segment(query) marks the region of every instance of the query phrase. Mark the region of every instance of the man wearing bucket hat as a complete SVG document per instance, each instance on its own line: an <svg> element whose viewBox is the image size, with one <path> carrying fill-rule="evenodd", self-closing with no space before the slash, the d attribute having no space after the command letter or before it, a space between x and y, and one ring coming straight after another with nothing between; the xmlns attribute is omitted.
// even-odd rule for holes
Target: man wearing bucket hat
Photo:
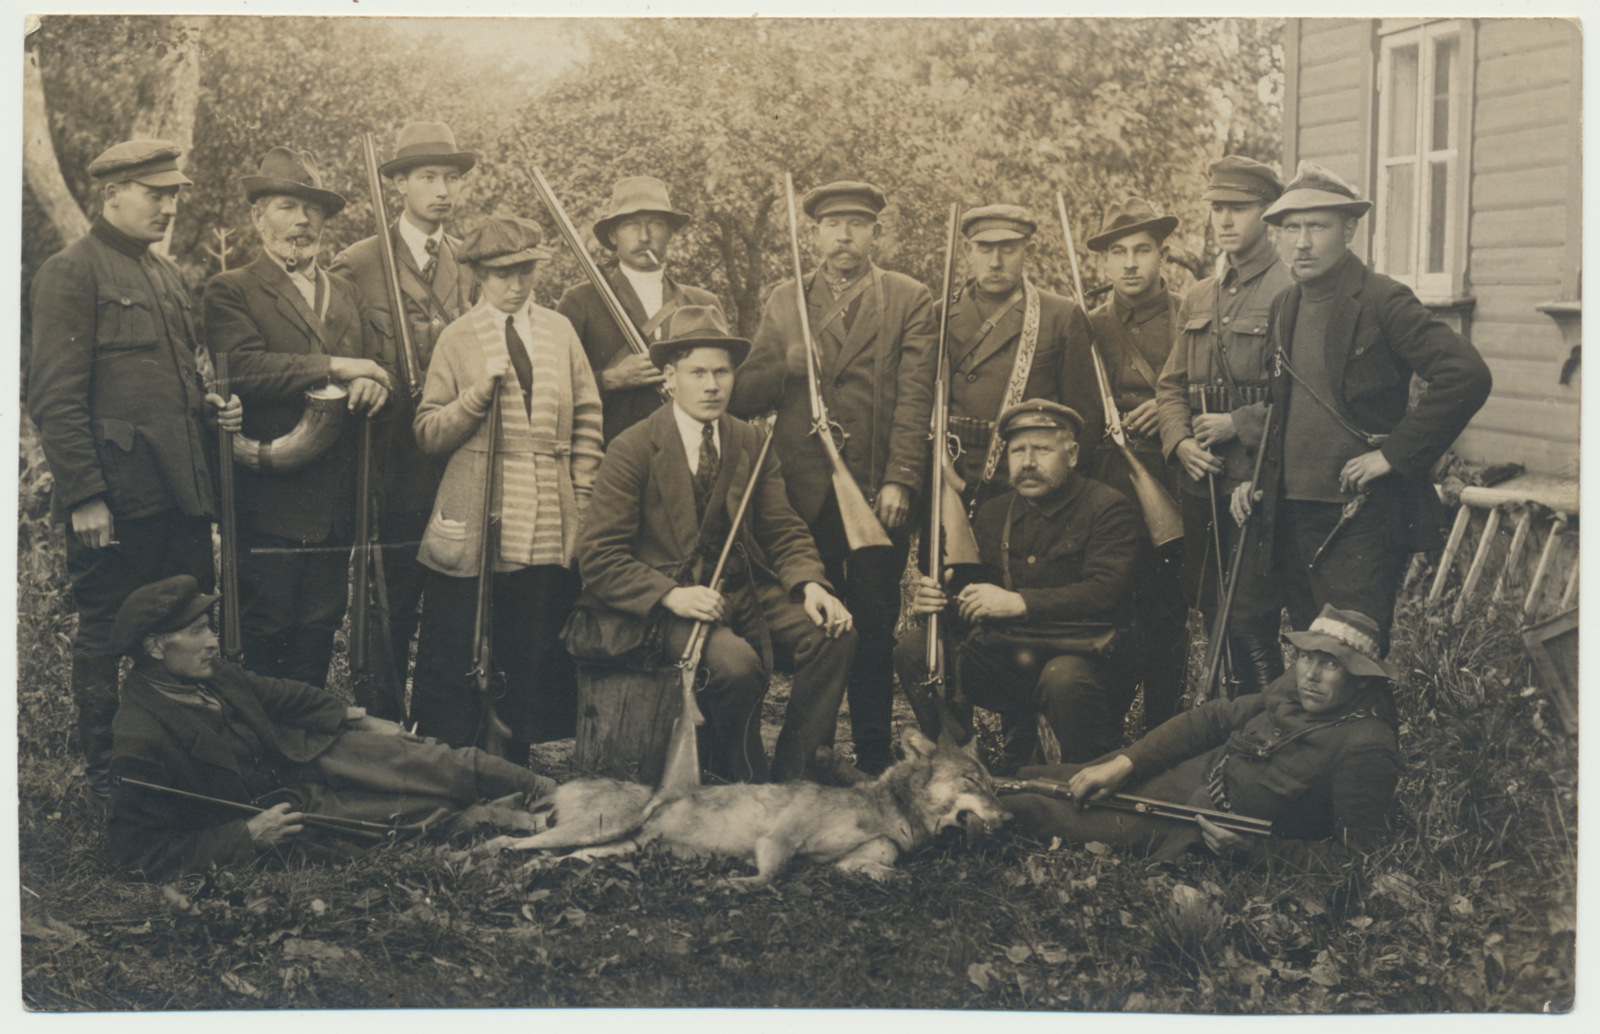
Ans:
<svg viewBox="0 0 1600 1034"><path fill-rule="evenodd" d="M592 226L595 239L616 257L616 265L601 268L616 297L647 343L660 337L660 326L677 307L686 305L721 307L713 292L679 282L666 272L673 236L692 220L688 214L672 208L665 183L655 177L633 176L616 181L606 213ZM664 375L647 357L635 354L593 284L586 280L567 288L555 308L572 322L595 372L604 403L604 438L608 444L622 431L643 419L662 404L657 389Z"/></svg>
<svg viewBox="0 0 1600 1034"><path fill-rule="evenodd" d="M1131 452L1171 495L1177 496L1177 474L1161 452L1155 397L1159 371L1169 358L1179 300L1168 291L1161 271L1167 252L1165 240L1178 226L1176 217L1161 214L1142 198L1130 197L1108 208L1104 225L1087 243L1090 250L1099 253L1112 288L1110 297L1088 316L1113 397L1120 412ZM1187 597L1180 584L1180 559L1145 549L1136 566L1133 587L1137 607L1142 669L1135 678L1143 684L1146 728L1152 728L1175 713L1184 688L1189 641ZM1124 494L1138 506L1125 456L1107 440L1096 451L1091 476Z"/></svg>
<svg viewBox="0 0 1600 1034"><path fill-rule="evenodd" d="M1359 611L1377 621L1380 646L1387 647L1396 594L1410 553L1441 547L1442 510L1429 473L1489 396L1491 373L1472 344L1433 315L1408 287L1368 269L1348 248L1370 204L1334 172L1303 161L1296 176L1262 218L1281 229L1280 252L1287 256L1295 283L1274 301L1271 314L1273 361L1270 397L1274 413L1260 483L1261 531L1253 561L1281 582L1293 627L1305 629L1325 604ZM1265 405L1260 403L1233 414L1243 437L1261 439ZM1243 521L1257 502L1257 486L1241 485L1231 498L1236 519ZM1413 408L1409 405L1413 374L1428 385Z"/></svg>
<svg viewBox="0 0 1600 1034"><path fill-rule="evenodd" d="M472 306L474 279L457 258L462 241L446 232L466 175L476 164L476 154L459 149L450 126L441 122L411 122L400 129L393 157L378 169L400 195L401 210L389 229L404 310L423 375L441 331ZM390 401L392 409L374 480L382 506L378 524L384 559L394 670L406 679L425 570L416 560L416 544L422 535L443 471L443 461L421 452L411 431L413 400L403 391ZM368 356L399 368L398 344L377 234L352 244L335 258L328 272L351 283L362 315Z"/></svg>
<svg viewBox="0 0 1600 1034"><path fill-rule="evenodd" d="M394 380L386 364L364 357L360 319L352 287L319 268L316 260L324 223L345 207L345 198L326 187L311 154L275 146L262 159L257 174L239 178L262 249L250 264L216 275L207 285L203 299L206 335L212 353L228 355L231 378L246 406L243 434L264 443L295 429L305 411L305 392L337 382L348 390L348 410L357 419L373 419L384 407ZM239 468L236 480L242 632L245 662L261 674L325 685L334 639L346 610L348 557L354 514L354 462L358 429L353 418L326 450L292 471Z"/></svg>
<svg viewBox="0 0 1600 1034"><path fill-rule="evenodd" d="M822 263L800 286L791 280L780 283L768 297L748 361L729 410L747 419L776 410L774 445L795 510L810 527L830 576L856 619L860 641L850 678L849 707L857 765L873 775L892 764L891 735L894 630L900 609L900 585L915 521L909 520L932 455L928 437L935 369L937 329L929 290L908 276L879 268L871 257L883 230L878 218L888 201L877 187L860 181L839 181L812 188L800 200ZM797 307L797 291L803 290L821 370L817 386L830 415L843 432L842 458L891 540L891 545L851 552L832 484L833 465L812 428L805 347Z"/></svg>
<svg viewBox="0 0 1600 1034"><path fill-rule="evenodd" d="M175 216L180 188L192 182L178 169L179 148L160 140L119 142L88 165L102 206L88 233L41 265L29 295L30 344L23 358L26 398L52 478L51 517L66 524L66 565L78 621L72 644L71 693L77 709L77 738L92 791L104 798L117 691L117 658L105 650L105 639L120 600L144 582L175 573L189 573L208 588L212 583L211 522L216 512L213 492L214 436L207 431L220 415L230 430L240 427L238 403L207 392L210 363L201 348L196 315L178 268L150 245L163 239Z"/></svg>
<svg viewBox="0 0 1600 1034"><path fill-rule="evenodd" d="M1233 489L1250 476L1257 440L1245 440L1232 413L1266 397L1270 367L1268 319L1272 299L1292 282L1287 266L1280 261L1263 215L1283 191L1281 180L1271 166L1233 154L1212 163L1204 201L1210 205L1210 226L1225 263L1221 273L1198 282L1185 296L1177 318L1178 339L1161 374L1156 398L1163 452L1180 463L1180 505L1188 548L1184 560L1184 599L1198 600L1208 625L1220 599L1217 574L1227 563L1219 563L1214 542L1220 536L1223 558L1233 555L1237 527L1229 520L1214 534L1212 491L1223 508ZM1228 632L1235 675L1244 694L1259 692L1283 671L1277 636L1283 599L1274 581L1243 570L1236 586Z"/></svg>
<svg viewBox="0 0 1600 1034"><path fill-rule="evenodd" d="M314 840L305 818L353 819L383 827L444 827L455 814L483 800L518 795L516 802L496 801L485 815L525 825L524 804L554 789L554 781L476 750L455 750L410 736L396 723L378 719L305 682L263 677L222 659L209 614L218 596L201 593L193 577L180 575L146 585L131 593L115 613L111 649L134 660L114 723L113 794L106 847L115 865L157 881L218 866L251 863L268 851ZM262 808L254 816L220 802ZM220 803L194 801L178 794L198 794Z"/></svg>
<svg viewBox="0 0 1600 1034"><path fill-rule="evenodd" d="M1327 606L1307 630L1287 636L1299 654L1291 669L1260 693L1206 703L1159 726L1126 749L1108 754L1091 765L1052 765L1023 769L1020 777L1064 781L1072 801L1030 792L1003 796L1002 801L1016 817L1015 828L1045 840L1054 836L1073 843L1100 842L1171 860L1193 844L1255 864L1282 863L1299 871L1329 871L1380 846L1388 835L1387 816L1401 769L1391 682L1398 672L1380 656L1378 624L1368 615ZM1085 806L1088 801L1121 791L1148 798L1271 821L1271 838L1243 836L1204 819L1195 822Z"/></svg>
<svg viewBox="0 0 1600 1034"><path fill-rule="evenodd" d="M682 306L669 316L650 352L673 389L673 401L614 439L602 465L577 552L586 589L566 632L568 648L586 662L665 666L678 662L696 620L714 623L701 656L709 681L698 693L707 724L706 768L724 780L765 781L769 771L760 735L760 704L767 688L774 646L793 657L796 671L769 775L779 781L802 777L833 730L856 642L851 615L832 590L811 535L791 506L776 456L769 451L759 472L752 471L762 442L755 427L725 413L739 366L750 350L750 342L732 335L716 306ZM753 472L754 492L720 593L706 584Z"/></svg>
<svg viewBox="0 0 1600 1034"><path fill-rule="evenodd" d="M1016 205L996 204L970 209L959 218L969 278L950 303L949 332L950 427L963 446L954 467L965 484L964 496L973 509L1007 488L1003 443L994 432L999 413L1025 399L1050 399L1070 406L1094 426L1103 417L1088 350L1091 334L1086 315L1072 299L1037 288L1024 272L1034 250L1037 225L1029 210Z"/></svg>
<svg viewBox="0 0 1600 1034"><path fill-rule="evenodd" d="M520 218L493 217L468 234L458 254L478 279L479 302L439 337L413 427L421 451L447 460L418 558L428 571L411 706L420 732L460 747L474 744L482 724L482 705L465 676L471 670L485 476L492 477L501 530L493 570L493 659L505 678L505 694L497 715L511 728L507 757L523 763L532 744L573 736L576 722L576 681L571 660L560 643L560 630L580 591L573 565L575 539L602 455L601 403L592 372L572 326L563 316L533 302L535 264L550 257L537 224ZM499 409L496 468L487 472L491 405Z"/></svg>
<svg viewBox="0 0 1600 1034"><path fill-rule="evenodd" d="M1041 715L1059 741L1063 759L1085 762L1119 742L1123 715L1131 699L1130 654L1118 645L1134 615L1129 592L1143 532L1132 504L1118 493L1075 472L1084 422L1076 411L1051 399L1031 399L1006 409L996 429L1006 446L1012 490L982 505L973 524L983 568L975 574L957 572L958 581L941 588L929 576L920 577L910 609L918 615L950 610L950 671L959 693L951 717L970 735L973 703L999 712L1005 743L996 771L1007 774L1039 759L1038 726ZM903 635L894 653L900 679L925 734L936 738L944 724L926 685L924 629Z"/></svg>

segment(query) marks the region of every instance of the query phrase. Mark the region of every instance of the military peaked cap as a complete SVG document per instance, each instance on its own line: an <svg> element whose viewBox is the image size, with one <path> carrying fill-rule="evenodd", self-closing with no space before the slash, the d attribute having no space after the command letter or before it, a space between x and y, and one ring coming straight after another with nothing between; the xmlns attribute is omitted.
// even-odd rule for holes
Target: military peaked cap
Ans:
<svg viewBox="0 0 1600 1034"><path fill-rule="evenodd" d="M1080 414L1070 407L1047 399L1037 398L1021 402L1008 408L1000 414L997 423L997 432L1003 440L1014 434L1026 430L1043 429L1047 430L1066 429L1072 431L1075 437L1081 438L1084 422Z"/></svg>
<svg viewBox="0 0 1600 1034"><path fill-rule="evenodd" d="M179 170L178 165L181 149L175 144L158 140L136 140L119 143L105 150L90 163L87 172L102 183L135 181L150 187L164 187L189 185L193 182Z"/></svg>
<svg viewBox="0 0 1600 1034"><path fill-rule="evenodd" d="M1243 156L1228 155L1210 164L1208 188L1202 196L1203 201L1247 202L1276 200L1283 192L1283 184L1277 172L1270 166Z"/></svg>

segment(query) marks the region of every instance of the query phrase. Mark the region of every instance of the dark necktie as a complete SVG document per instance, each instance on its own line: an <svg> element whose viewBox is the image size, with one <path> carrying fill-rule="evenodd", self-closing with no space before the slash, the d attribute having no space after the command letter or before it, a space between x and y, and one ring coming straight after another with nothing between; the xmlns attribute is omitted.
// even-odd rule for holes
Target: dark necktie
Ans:
<svg viewBox="0 0 1600 1034"><path fill-rule="evenodd" d="M531 417L531 398L532 376L531 362L528 356L524 343L514 327L514 316L507 315L505 326L506 343L511 363L517 375L524 401L525 410Z"/></svg>
<svg viewBox="0 0 1600 1034"><path fill-rule="evenodd" d="M433 279L438 264L437 259L439 248L439 243L437 239L430 237L425 239L425 250L427 257L421 272L424 279L431 283Z"/></svg>
<svg viewBox="0 0 1600 1034"><path fill-rule="evenodd" d="M707 502L719 474L720 458L714 439L714 423L705 423L702 429L697 471L694 480L694 489L697 517L703 520Z"/></svg>

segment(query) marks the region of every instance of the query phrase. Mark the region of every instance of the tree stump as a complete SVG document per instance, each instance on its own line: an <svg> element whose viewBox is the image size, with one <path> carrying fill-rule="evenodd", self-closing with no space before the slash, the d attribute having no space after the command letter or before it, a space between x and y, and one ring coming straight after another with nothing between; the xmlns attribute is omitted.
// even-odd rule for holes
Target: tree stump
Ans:
<svg viewBox="0 0 1600 1034"><path fill-rule="evenodd" d="M577 665L578 713L574 761L581 770L656 786L662 774L673 724L681 710L681 677L676 666L650 670L580 661Z"/></svg>

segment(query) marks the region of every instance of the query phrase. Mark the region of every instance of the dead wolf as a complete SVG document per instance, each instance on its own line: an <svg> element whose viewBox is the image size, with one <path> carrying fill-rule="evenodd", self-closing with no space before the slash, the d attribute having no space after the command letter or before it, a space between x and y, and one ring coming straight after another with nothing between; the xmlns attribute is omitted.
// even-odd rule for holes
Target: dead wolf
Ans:
<svg viewBox="0 0 1600 1034"><path fill-rule="evenodd" d="M936 745L916 729L906 729L900 740L907 757L874 780L847 788L803 782L703 786L677 797L656 800L648 787L608 780L581 780L565 784L534 806L550 824L545 831L529 837L500 836L484 844L485 851L583 848L571 857L594 858L631 853L658 841L681 857L733 856L755 865L757 874L735 881L754 886L768 884L795 857L834 864L841 869L886 879L900 854L924 846L947 827L995 829L1011 818L996 797L990 775L972 755L952 745Z"/></svg>

